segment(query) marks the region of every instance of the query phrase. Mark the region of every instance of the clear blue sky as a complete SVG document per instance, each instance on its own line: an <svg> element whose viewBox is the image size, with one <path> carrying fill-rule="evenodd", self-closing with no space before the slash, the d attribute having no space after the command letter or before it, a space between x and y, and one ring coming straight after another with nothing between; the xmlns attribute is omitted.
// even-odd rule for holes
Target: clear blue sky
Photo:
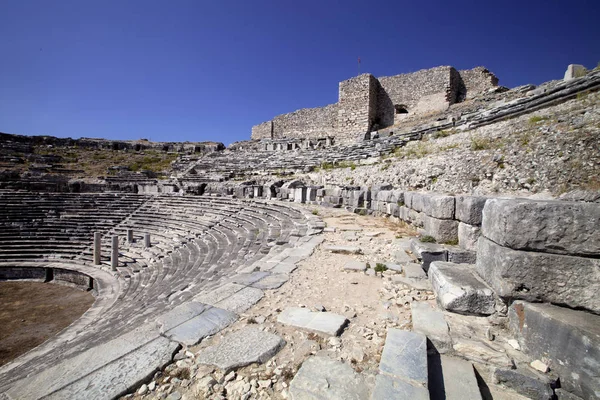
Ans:
<svg viewBox="0 0 600 400"><path fill-rule="evenodd" d="M67 137L101 137L115 139L149 138L155 141L215 140L227 143L250 138L251 126L285 112L337 102L338 82L357 74L357 56L362 58L361 72L370 72L376 76L393 75L441 65L451 65L461 69L484 65L500 78L500 84L511 87L561 78L569 62L595 67L600 59L600 0L442 1L377 1L195 0L71 0L1 0L0 13L0 132Z"/></svg>

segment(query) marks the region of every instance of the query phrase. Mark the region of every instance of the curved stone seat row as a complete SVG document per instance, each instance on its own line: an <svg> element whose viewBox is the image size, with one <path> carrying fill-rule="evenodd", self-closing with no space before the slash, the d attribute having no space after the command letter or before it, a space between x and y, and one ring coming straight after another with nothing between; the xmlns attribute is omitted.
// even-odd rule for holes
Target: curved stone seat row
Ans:
<svg viewBox="0 0 600 400"><path fill-rule="evenodd" d="M145 196L134 211L104 234L102 243L104 247L102 265L92 266L91 245L72 261L68 261L75 269L80 265L110 274L117 283L118 291L114 305L102 310L102 315L91 320L66 342L61 342L60 336L69 334L70 329L36 349L35 357L24 356L12 363L0 368L0 392L4 392L25 376L42 374L43 369L71 359L96 346L102 346L110 340L115 340L141 327L153 326L156 318L184 306L191 301L209 304L233 315L244 310L262 297L261 290L236 283L237 277L259 269L264 265L275 266L291 254L291 250L307 255L306 245L314 247L316 242L311 242L311 235L320 231L322 224L312 214L281 205L224 198ZM120 265L114 273L106 262L110 251L108 239L114 234L120 235ZM145 248L141 239L144 233L151 233L152 247ZM126 229L133 229L135 240L132 244L126 241ZM297 253L293 260L299 260Z"/></svg>

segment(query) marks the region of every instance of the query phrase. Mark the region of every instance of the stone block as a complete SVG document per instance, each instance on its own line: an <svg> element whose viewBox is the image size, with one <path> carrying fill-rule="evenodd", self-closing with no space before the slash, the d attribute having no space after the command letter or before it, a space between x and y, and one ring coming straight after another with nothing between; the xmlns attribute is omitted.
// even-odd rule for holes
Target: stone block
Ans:
<svg viewBox="0 0 600 400"><path fill-rule="evenodd" d="M343 268L346 271L364 272L367 268L366 263L361 261L355 260L351 260L347 262L346 262Z"/></svg>
<svg viewBox="0 0 600 400"><path fill-rule="evenodd" d="M448 262L460 264L475 264L476 262L477 255L476 251L472 251L461 249L457 247L452 246L447 248L447 252L448 254L447 258Z"/></svg>
<svg viewBox="0 0 600 400"><path fill-rule="evenodd" d="M482 211L486 202L489 197L461 195L463 196L455 196L455 219L470 225L480 226L482 222Z"/></svg>
<svg viewBox="0 0 600 400"><path fill-rule="evenodd" d="M458 399L481 400L482 398L473 366L470 362L457 358L444 355L430 355L428 358L430 374L429 381L429 386L432 399L446 399L451 400Z"/></svg>
<svg viewBox="0 0 600 400"><path fill-rule="evenodd" d="M459 246L466 250L472 251L476 251L477 247L477 242L480 236L480 227L478 226L470 225L459 221L458 230L458 234Z"/></svg>
<svg viewBox="0 0 600 400"><path fill-rule="evenodd" d="M430 398L427 388L417 385L413 385L409 383L386 375L380 374L375 377L375 386L371 395L371 399L375 400L380 399L400 399L423 400L429 400Z"/></svg>
<svg viewBox="0 0 600 400"><path fill-rule="evenodd" d="M511 331L515 334L523 351L532 358L537 359L547 358L550 362L552 370L559 375L562 388L583 398L598 398L600 394L600 380L597 375L600 370L600 316L547 304L533 304L520 301L515 301L509 309L509 318Z"/></svg>
<svg viewBox="0 0 600 400"><path fill-rule="evenodd" d="M536 376L532 373L524 372L527 370L518 370L497 368L492 371L492 376L494 383L503 385L528 398L533 399L553 400L555 398L553 388L555 385L555 381L543 376Z"/></svg>
<svg viewBox="0 0 600 400"><path fill-rule="evenodd" d="M299 203L305 203L306 201L306 191L307 191L305 187L298 187L292 190L294 190L294 202Z"/></svg>
<svg viewBox="0 0 600 400"><path fill-rule="evenodd" d="M411 313L412 317L413 331L419 333L426 335L433 345L436 351L442 354L452 350L452 340L449 334L449 328L442 312L434 309L427 302L411 302Z"/></svg>
<svg viewBox="0 0 600 400"><path fill-rule="evenodd" d="M284 324L293 326L315 332L333 336L339 335L343 330L348 322L348 320L343 316L329 312L313 312L305 308L294 307L286 309L278 316L278 322Z"/></svg>
<svg viewBox="0 0 600 400"><path fill-rule="evenodd" d="M600 204L596 203L570 202L547 200L504 199L491 199L486 204L483 211L482 234L487 238L502 246L513 249L562 254L596 257L600 256Z"/></svg>
<svg viewBox="0 0 600 400"><path fill-rule="evenodd" d="M414 192L412 192L410 208L418 212L423 212L424 210L424 196L426 196L422 193Z"/></svg>
<svg viewBox="0 0 600 400"><path fill-rule="evenodd" d="M392 202L396 204L401 205L405 203L404 194L404 192L400 190L394 190L392 191L391 202Z"/></svg>
<svg viewBox="0 0 600 400"><path fill-rule="evenodd" d="M370 391L370 389L362 374L356 373L350 365L332 359L327 357L311 357L302 363L302 366L296 374L290 384L290 394L292 399L368 399Z"/></svg>
<svg viewBox="0 0 600 400"><path fill-rule="evenodd" d="M587 69L582 65L576 64L570 64L565 72L564 77L564 81L568 81L576 78L583 77L587 73Z"/></svg>
<svg viewBox="0 0 600 400"><path fill-rule="evenodd" d="M423 387L427 387L428 381L427 354L427 347L425 335L413 332L390 328L387 331L387 335L380 362L379 368L381 372L392 376L398 379Z"/></svg>
<svg viewBox="0 0 600 400"><path fill-rule="evenodd" d="M573 308L583 308L600 314L600 296L596 295L600 292L600 259L596 259L537 252L518 251L503 247L481 236L478 243L477 264L477 272L492 288L503 299L519 299L531 301L543 301L566 305Z"/></svg>
<svg viewBox="0 0 600 400"><path fill-rule="evenodd" d="M427 234L435 238L437 242L442 243L458 241L458 221L449 219L442 219L434 218L430 216L424 214L422 216L424 228Z"/></svg>
<svg viewBox="0 0 600 400"><path fill-rule="evenodd" d="M469 267L463 264L458 264L437 261L430 264L429 276L432 286L436 295L437 303L445 310L457 313L475 315L489 315L495 313L495 300L493 291L475 275L473 266Z"/></svg>
<svg viewBox="0 0 600 400"><path fill-rule="evenodd" d="M437 244L431 243L425 243L421 242L417 239L411 239L411 248L414 255L422 261L422 267L427 271L431 262L436 261L447 261L447 250L442 246Z"/></svg>
<svg viewBox="0 0 600 400"><path fill-rule="evenodd" d="M433 194L423 195L423 212L427 215L434 218L443 219L453 219L455 212L455 200L453 196Z"/></svg>
<svg viewBox="0 0 600 400"><path fill-rule="evenodd" d="M214 365L226 372L254 363L264 363L276 354L286 343L280 336L264 331L257 327L251 326L246 326L241 329L227 335L216 345L206 348L199 353L196 360L197 363L202 364Z"/></svg>

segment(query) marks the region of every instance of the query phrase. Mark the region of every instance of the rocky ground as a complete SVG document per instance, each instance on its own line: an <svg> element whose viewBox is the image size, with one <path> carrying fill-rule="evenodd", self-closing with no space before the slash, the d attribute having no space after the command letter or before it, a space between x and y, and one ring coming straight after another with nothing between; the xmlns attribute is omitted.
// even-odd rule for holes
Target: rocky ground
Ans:
<svg viewBox="0 0 600 400"><path fill-rule="evenodd" d="M383 218L355 215L343 210L308 206L322 217L327 224L324 243L292 273L290 280L278 289L265 292L265 297L249 310L233 325L195 346L181 350L175 358L177 361L155 375L149 382L123 398L162 399L285 399L290 397L289 384L306 359L313 355L323 356L346 363L363 376L367 385L372 387L379 363L388 328L411 330L411 301L424 301L434 304L435 297L431 291L414 289L394 282L392 278L399 273L391 270L376 273L377 262L390 264L396 251L403 251L401 244L406 238L417 234L409 226ZM456 347L456 353L476 364L487 380L491 367L527 362L509 342L504 330L502 317L466 317L447 313L447 319ZM232 371L224 371L212 366L198 363L198 356L209 347L219 344L230 333L239 331L250 325L282 337L287 343L276 355L264 364L254 364ZM320 312L327 311L345 316L350 321L340 336L325 336L279 323L276 318L288 307L301 307ZM489 383L484 385L490 397L505 399L523 399L518 395ZM327 250L329 244L361 247L363 255L334 254ZM344 265L353 260L368 262L371 267L364 272L344 272Z"/></svg>
<svg viewBox="0 0 600 400"><path fill-rule="evenodd" d="M575 99L525 115L468 131L451 130L439 132L397 150L395 154L370 165L324 170L298 177L316 184L360 185L365 186L389 183L397 187L456 193L490 194L495 193L529 195L546 191L553 195L559 195L574 189L600 191L600 179L597 173L600 168L600 93L581 94Z"/></svg>

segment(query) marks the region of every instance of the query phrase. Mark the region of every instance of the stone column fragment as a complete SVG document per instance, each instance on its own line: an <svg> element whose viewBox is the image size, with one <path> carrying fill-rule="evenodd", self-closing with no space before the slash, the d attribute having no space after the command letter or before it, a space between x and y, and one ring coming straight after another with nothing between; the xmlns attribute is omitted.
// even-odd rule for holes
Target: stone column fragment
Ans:
<svg viewBox="0 0 600 400"><path fill-rule="evenodd" d="M100 265L101 263L101 233L99 232L95 232L94 235L93 256L93 261L94 265Z"/></svg>
<svg viewBox="0 0 600 400"><path fill-rule="evenodd" d="M113 271L116 271L118 266L118 255L119 251L118 246L118 237L119 236L116 235L112 236L112 245L111 262L111 266Z"/></svg>

